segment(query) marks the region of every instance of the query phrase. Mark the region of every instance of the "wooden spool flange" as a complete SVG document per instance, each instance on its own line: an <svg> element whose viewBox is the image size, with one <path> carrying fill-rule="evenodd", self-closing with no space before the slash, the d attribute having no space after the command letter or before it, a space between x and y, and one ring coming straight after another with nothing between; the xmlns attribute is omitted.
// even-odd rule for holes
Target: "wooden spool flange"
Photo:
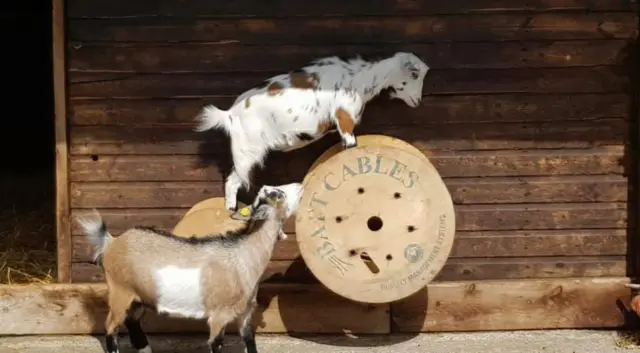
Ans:
<svg viewBox="0 0 640 353"><path fill-rule="evenodd" d="M224 197L214 197L202 201L194 205L177 224L173 230L174 234L184 237L190 237L192 236L199 237L213 233L242 229L245 225L245 221L235 220L230 217L230 212L224 207ZM237 207L245 207L243 203L239 202Z"/></svg>
<svg viewBox="0 0 640 353"><path fill-rule="evenodd" d="M440 176L424 155L407 143L400 140L358 136L358 147L342 151L322 160L305 176L304 189L296 219L297 240L304 261L318 280L335 293L355 301L370 303L387 303L404 298L418 291L431 281L443 267L451 251L455 232L455 217L452 199Z"/></svg>

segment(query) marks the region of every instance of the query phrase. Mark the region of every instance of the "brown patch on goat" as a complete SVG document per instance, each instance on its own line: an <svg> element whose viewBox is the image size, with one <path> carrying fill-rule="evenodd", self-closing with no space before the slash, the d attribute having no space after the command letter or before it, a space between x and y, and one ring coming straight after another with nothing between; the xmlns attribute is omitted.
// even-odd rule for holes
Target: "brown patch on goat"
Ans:
<svg viewBox="0 0 640 353"><path fill-rule="evenodd" d="M290 73L290 83L293 88L308 89L315 89L319 82L318 76L314 73L310 74L302 73Z"/></svg>
<svg viewBox="0 0 640 353"><path fill-rule="evenodd" d="M352 134L354 129L354 121L351 115L341 108L338 108L335 113L339 130L343 133L347 133Z"/></svg>
<svg viewBox="0 0 640 353"><path fill-rule="evenodd" d="M267 86L267 91L269 96L273 96L284 93L283 92L284 87L281 83L277 82L273 82Z"/></svg>

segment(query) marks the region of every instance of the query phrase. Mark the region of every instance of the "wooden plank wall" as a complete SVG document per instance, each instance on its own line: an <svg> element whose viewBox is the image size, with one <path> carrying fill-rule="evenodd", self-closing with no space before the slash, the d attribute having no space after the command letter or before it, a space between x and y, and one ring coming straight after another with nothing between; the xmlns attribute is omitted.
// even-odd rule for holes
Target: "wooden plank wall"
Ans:
<svg viewBox="0 0 640 353"><path fill-rule="evenodd" d="M382 98L370 103L357 133L381 133L400 138L433 155L432 161L445 179L456 205L457 231L453 253L437 281L578 277L626 276L628 180L625 171L629 130L628 56L637 35L637 18L630 0L528 0L396 1L392 0L303 2L291 0L269 1L269 7L256 0L219 1L215 0L95 1L68 0L68 62L70 138L70 205L72 218L97 207L114 234L136 224L152 224L171 229L191 205L207 197L222 196L228 141L220 134L203 135L191 132L194 116L204 104L213 103L226 108L238 94L274 74L294 69L317 57L329 55L390 55L397 51L412 51L433 68L425 80L423 105L416 109ZM338 140L333 137L291 154L273 154L258 179L272 183L300 180L317 155ZM293 237L277 249L265 278L273 282L307 284L318 283L303 265ZM101 271L91 264L87 243L73 224L72 282L102 282Z"/></svg>

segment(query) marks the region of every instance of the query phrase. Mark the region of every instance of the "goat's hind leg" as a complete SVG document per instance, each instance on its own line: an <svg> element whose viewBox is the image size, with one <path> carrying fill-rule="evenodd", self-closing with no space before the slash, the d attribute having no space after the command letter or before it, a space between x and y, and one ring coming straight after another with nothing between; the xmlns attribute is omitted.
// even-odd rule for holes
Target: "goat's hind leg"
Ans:
<svg viewBox="0 0 640 353"><path fill-rule="evenodd" d="M129 335L129 339L133 347L140 353L152 353L152 349L150 348L148 340L141 326L140 322L144 312L144 308L142 304L138 302L133 302L128 312L124 323Z"/></svg>
<svg viewBox="0 0 640 353"><path fill-rule="evenodd" d="M242 182L236 171L235 172L235 166L232 170L225 183L225 208L230 211L237 211L237 195L239 190L242 186Z"/></svg>
<svg viewBox="0 0 640 353"><path fill-rule="evenodd" d="M225 206L228 211L237 211L237 194L241 187L249 189L251 182L252 170L257 166L261 166L266 155L266 151L262 150L254 150L248 151L232 145L233 151L233 157L234 165L232 170L225 183Z"/></svg>
<svg viewBox="0 0 640 353"><path fill-rule="evenodd" d="M105 338L105 342L107 353L119 353L118 336L118 329L124 322L127 316L127 312L129 309L133 300L125 295L120 296L111 294L109 296L109 312L105 324L106 331Z"/></svg>

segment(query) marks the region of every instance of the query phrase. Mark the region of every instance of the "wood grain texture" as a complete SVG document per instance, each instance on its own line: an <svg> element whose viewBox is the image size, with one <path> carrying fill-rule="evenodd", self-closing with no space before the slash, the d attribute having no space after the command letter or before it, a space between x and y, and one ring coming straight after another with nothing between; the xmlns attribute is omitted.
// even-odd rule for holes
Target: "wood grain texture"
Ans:
<svg viewBox="0 0 640 353"><path fill-rule="evenodd" d="M192 19L164 17L115 19L106 21L101 19L72 19L68 21L69 40L83 42L100 41L147 42L238 42L246 44L368 44L471 41L533 40L553 40L558 39L571 40L632 38L637 26L633 12L596 13L549 13L537 14L523 13L501 14L470 14L449 16L375 17L356 17L345 20L339 17L327 18L276 18Z"/></svg>
<svg viewBox="0 0 640 353"><path fill-rule="evenodd" d="M532 177L510 178L458 178L446 180L445 182L453 199L455 204L479 204L494 203L498 204L511 203L582 202L621 202L627 200L627 179L619 176L567 176L565 177Z"/></svg>
<svg viewBox="0 0 640 353"><path fill-rule="evenodd" d="M439 15L520 11L548 11L571 10L610 11L628 11L633 9L633 2L614 0L601 0L597 1L581 0L530 0L525 2L505 0L459 0L455 2L436 2L424 0L409 1L387 0L369 1L365 7L360 2L348 2L336 0L327 0L320 3L309 2L304 3L294 0L276 0L263 5L253 0L237 0L233 2L223 3L201 0L197 1L175 0L141 0L134 2L123 0L100 0L89 3L82 0L70 0L68 4L68 17L73 18L102 18L175 16L180 17L231 17L244 16L248 17L265 16L285 17L296 16L336 16L403 15Z"/></svg>
<svg viewBox="0 0 640 353"><path fill-rule="evenodd" d="M368 103L362 121L363 126L374 125L427 125L457 123L474 123L553 122L572 120L595 120L603 118L627 117L629 110L629 100L627 94L537 95L518 94L512 95L433 96L424 96L418 108L409 108L404 103L387 99L383 96ZM180 125L193 126L195 117L205 105L213 104L227 110L236 97L216 97L199 99L115 100L85 100L75 99L70 101L70 124L77 126L89 125L162 126Z"/></svg>
<svg viewBox="0 0 640 353"><path fill-rule="evenodd" d="M620 176L564 176L562 177L524 177L512 178L506 177L484 178L457 178L444 180L455 204L553 203L566 202L623 202L627 200L627 179ZM207 198L223 196L223 182L71 182L71 208L187 208Z"/></svg>
<svg viewBox="0 0 640 353"><path fill-rule="evenodd" d="M504 279L588 277L627 276L625 256L604 256L574 257L563 256L559 257L537 257L465 258L449 259L434 281L450 281L471 280L478 281ZM260 280L270 283L295 283L314 284L319 282L301 259L290 261L271 261ZM78 263L72 263L72 283L91 283L104 281L104 275L101 268L91 263Z"/></svg>
<svg viewBox="0 0 640 353"><path fill-rule="evenodd" d="M604 229L600 230L501 231L467 232L461 231L457 232L450 258L499 257L532 257L555 256L622 256L627 254L627 237L625 229ZM272 260L277 261L286 260L291 261L299 258L300 254L295 234L288 234L288 238L278 243L272 256ZM89 262L93 261L92 247L84 235L73 236L73 262Z"/></svg>
<svg viewBox="0 0 640 353"><path fill-rule="evenodd" d="M430 155L429 159L442 177L532 176L557 175L584 175L623 174L624 168L622 161L625 146L607 146L585 150L539 150L450 152L450 151L424 152ZM223 181L227 172L216 164L203 165L201 156L192 155L174 156L167 155L115 156L104 155L97 158L93 156L72 156L69 169L70 181ZM315 160L310 156L302 155L306 159L302 160L287 161L284 157L278 163L270 162L269 167L273 172L288 176L295 175L298 179Z"/></svg>
<svg viewBox="0 0 640 353"><path fill-rule="evenodd" d="M343 333L343 329L356 333L372 333L383 334L389 332L389 305L365 305L346 300L330 292L321 286L277 285L261 285L258 294L258 307L253 318L253 325L256 333L282 333L286 332L327 333ZM107 287L103 284L74 284L70 285L56 285L0 286L0 296L8 310L4 320L0 324L0 334L103 334L105 321L108 308L106 304ZM147 333L196 332L208 332L208 326L204 320L168 319L149 312L142 320L142 325ZM233 323L226 329L237 334L237 326ZM308 303L323 303L323 305L308 309ZM126 328L122 327L120 332L126 332ZM335 321L344 315L343 319Z"/></svg>
<svg viewBox="0 0 640 353"><path fill-rule="evenodd" d="M69 216L70 209L69 192L69 180L68 159L69 151L67 133L67 112L65 46L65 9L63 0L52 0L53 9L52 14L53 32L53 60L55 139L55 188L56 218L57 270L57 281L61 283L69 282L72 278L70 274L72 251Z"/></svg>
<svg viewBox="0 0 640 353"><path fill-rule="evenodd" d="M401 139L412 144L421 150L483 150L588 148L607 145L624 145L628 138L628 122L623 117L590 121L543 122L539 123L467 124L450 124L445 127L424 125L414 126L391 125L387 126L357 126L355 134L383 134ZM219 153L228 150L229 140L224 134L218 132L208 133L194 133L191 126L171 127L127 126L106 127L80 126L70 128L70 154L75 155L146 155L179 154L198 155ZM295 160L305 161L319 156L325 149L338 142L338 135L334 133L305 148L297 151L269 155L284 155ZM264 164L268 170L270 164Z"/></svg>
<svg viewBox="0 0 640 353"><path fill-rule="evenodd" d="M456 205L456 228L458 232L471 231L475 232L488 231L513 231L517 230L538 231L549 229L563 230L580 229L627 229L627 208L625 203L548 203L544 204L463 205ZM118 234L131 227L138 225L151 225L167 230L171 230L187 212L189 208L133 209L99 208L99 211L113 234ZM74 219L78 217L89 216L91 209L72 209L71 216ZM285 233L295 233L295 216L284 224ZM72 225L72 235L82 235L81 230L74 221Z"/></svg>
<svg viewBox="0 0 640 353"><path fill-rule="evenodd" d="M407 299L392 304L392 332L421 332L450 331L518 330L530 328L532 324L550 329L573 327L588 328L618 327L624 323L624 317L616 305L616 299L628 304L630 298L622 280L612 278L584 279L528 280L444 283L431 285Z"/></svg>
<svg viewBox="0 0 640 353"><path fill-rule="evenodd" d="M629 44L628 40L596 40L588 41L500 42L464 43L447 43L412 45L397 45L303 46L289 45L267 46L249 46L236 43L180 44L115 44L69 43L69 70L94 72L186 72L270 72L277 71L288 72L294 68L301 67L318 58L330 56L353 57L360 55L365 59L371 59L391 57L396 52L412 52L428 64L431 69L497 69L621 65L626 59ZM264 56L265 51L275 54Z"/></svg>
<svg viewBox="0 0 640 353"><path fill-rule="evenodd" d="M424 290L402 301L392 304L393 311L391 332L447 331L462 331L604 327L618 327L625 322L616 305L617 299L628 305L630 293L625 284L631 282L625 277L612 278L579 278L485 281L480 283L467 281L429 284ZM345 329L355 333L389 333L389 306L363 305L340 298L319 285L262 284L258 293L259 310L255 313L253 323L258 333L303 333L343 333ZM106 284L59 285L1 286L0 291L14 317L0 322L0 335L32 334L103 334L106 314ZM142 323L148 333L194 332L209 332L205 322L160 318L155 315L146 315ZM237 332L235 325L230 325L229 332ZM323 305L309 305L309 303L323 303Z"/></svg>
<svg viewBox="0 0 640 353"><path fill-rule="evenodd" d="M435 95L489 94L506 93L536 93L540 94L575 93L614 93L625 92L628 88L628 77L621 70L605 66L592 68L582 67L526 69L476 69L432 70L425 78L422 94ZM152 98L197 97L223 95L238 95L252 87L261 86L265 78L281 72L236 74L226 73L189 73L155 74L101 73L69 72L69 96L76 98Z"/></svg>

